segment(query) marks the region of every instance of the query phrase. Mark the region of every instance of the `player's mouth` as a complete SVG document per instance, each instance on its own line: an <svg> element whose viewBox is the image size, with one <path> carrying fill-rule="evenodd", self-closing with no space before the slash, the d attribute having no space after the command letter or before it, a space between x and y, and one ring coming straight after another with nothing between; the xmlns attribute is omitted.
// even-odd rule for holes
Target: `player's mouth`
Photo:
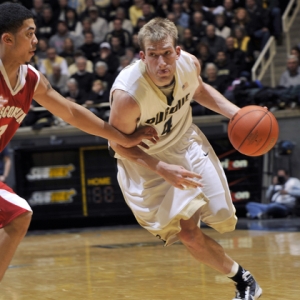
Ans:
<svg viewBox="0 0 300 300"><path fill-rule="evenodd" d="M169 69L162 69L158 70L158 75L162 76L167 75L169 75L170 72Z"/></svg>

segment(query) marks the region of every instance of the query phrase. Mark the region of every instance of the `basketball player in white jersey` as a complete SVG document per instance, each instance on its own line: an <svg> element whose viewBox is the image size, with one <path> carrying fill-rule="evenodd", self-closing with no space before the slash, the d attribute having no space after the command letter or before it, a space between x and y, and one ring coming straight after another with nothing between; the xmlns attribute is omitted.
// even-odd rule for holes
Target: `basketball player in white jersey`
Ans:
<svg viewBox="0 0 300 300"><path fill-rule="evenodd" d="M103 137L107 139L112 139L126 147L130 147L141 143L142 139L148 139L155 143L156 134L153 128L144 128L136 134L130 136L124 135L83 107L65 99L52 88L46 78L39 72L27 64L33 56L38 41L35 35L35 26L32 13L22 5L11 3L0 4L0 152L7 145L27 113L33 97L41 105L70 124L90 134ZM26 200L18 196L5 184L0 181L0 281L1 281L18 245L26 233L31 219L32 212Z"/></svg>
<svg viewBox="0 0 300 300"><path fill-rule="evenodd" d="M123 70L116 79L111 90L111 109L110 122L114 127L129 135L141 126L150 125L156 129L160 141L150 149L144 151L138 147L127 149L113 142L109 143L118 157L118 180L125 199L140 225L169 245L180 240L198 261L211 267L233 280L236 285L236 295L234 299L252 300L260 297L262 291L250 273L229 257L218 243L203 233L200 228L200 220L221 233L234 230L237 219L224 172L220 163L210 144L199 128L192 123L192 119L190 103L192 99L204 106L231 119L239 108L227 100L219 93L201 80L199 62L195 57L181 50L177 44L177 30L174 24L166 19L156 18L144 25L138 35L141 59Z"/></svg>

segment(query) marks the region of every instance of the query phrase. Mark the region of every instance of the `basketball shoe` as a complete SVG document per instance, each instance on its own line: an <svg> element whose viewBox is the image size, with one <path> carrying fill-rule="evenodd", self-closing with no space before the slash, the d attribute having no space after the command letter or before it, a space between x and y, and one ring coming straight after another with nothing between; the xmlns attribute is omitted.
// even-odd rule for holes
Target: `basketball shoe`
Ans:
<svg viewBox="0 0 300 300"><path fill-rule="evenodd" d="M259 298L262 294L262 290L249 271L247 271L243 273L242 277L244 281L243 283L237 283L236 286L236 296L231 300L240 300L238 299L247 300L255 300Z"/></svg>

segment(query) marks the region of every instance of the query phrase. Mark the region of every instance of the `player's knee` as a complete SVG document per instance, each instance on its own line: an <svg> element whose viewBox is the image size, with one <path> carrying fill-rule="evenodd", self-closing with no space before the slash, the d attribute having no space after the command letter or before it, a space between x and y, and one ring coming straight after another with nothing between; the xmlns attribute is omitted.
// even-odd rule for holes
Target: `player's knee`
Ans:
<svg viewBox="0 0 300 300"><path fill-rule="evenodd" d="M203 239L204 242L204 238L202 233L199 227L195 226L196 227L188 228L182 228L179 234L178 233L178 237L181 241L181 242L187 246L193 247L193 245L197 243L199 246L199 242L200 244Z"/></svg>
<svg viewBox="0 0 300 300"><path fill-rule="evenodd" d="M230 217L226 219L221 222L215 223L217 224L212 224L211 227L212 227L220 233L224 233L234 231L236 226L237 220L237 218L235 214L233 213Z"/></svg>
<svg viewBox="0 0 300 300"><path fill-rule="evenodd" d="M25 212L20 215L13 220L11 221L10 226L15 231L22 235L26 233L30 224L32 216L32 211L29 211Z"/></svg>

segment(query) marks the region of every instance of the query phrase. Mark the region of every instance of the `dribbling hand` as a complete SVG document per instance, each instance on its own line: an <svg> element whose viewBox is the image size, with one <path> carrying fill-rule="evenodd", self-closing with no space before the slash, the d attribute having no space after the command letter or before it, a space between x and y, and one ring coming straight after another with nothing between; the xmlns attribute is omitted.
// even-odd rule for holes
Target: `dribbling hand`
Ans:
<svg viewBox="0 0 300 300"><path fill-rule="evenodd" d="M145 139L150 141L154 144L156 144L159 139L159 138L156 131L153 127L149 126L145 126L138 129L135 132L128 136L128 141L124 147L128 148L139 145L140 146L146 149L149 149L149 146L141 140L145 140Z"/></svg>

